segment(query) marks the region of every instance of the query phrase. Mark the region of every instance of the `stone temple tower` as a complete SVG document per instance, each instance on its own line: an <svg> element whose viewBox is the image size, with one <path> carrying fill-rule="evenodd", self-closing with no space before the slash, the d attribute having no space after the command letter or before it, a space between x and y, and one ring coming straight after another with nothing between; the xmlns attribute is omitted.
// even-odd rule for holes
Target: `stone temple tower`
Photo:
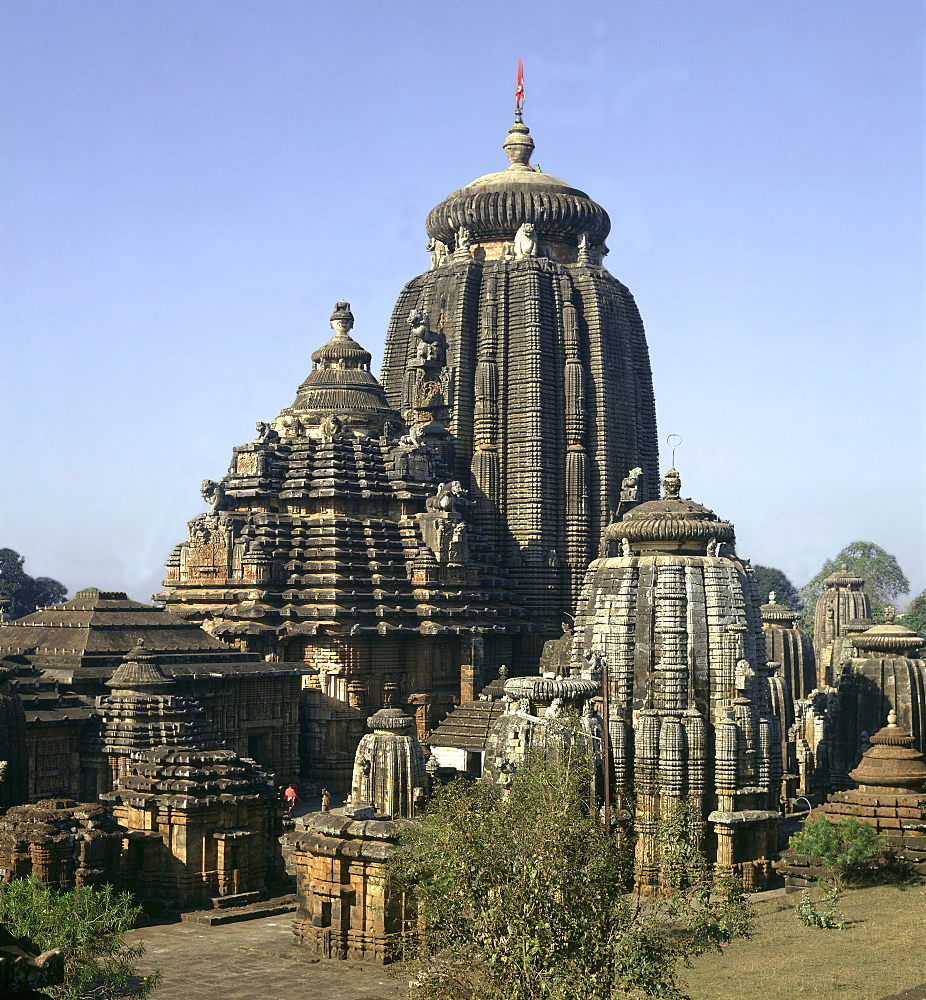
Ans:
<svg viewBox="0 0 926 1000"><path fill-rule="evenodd" d="M637 838L637 878L644 885L658 879L654 858L658 821L673 800L685 798L698 807L706 854L720 865L738 870L748 886L761 886L770 871L770 860L777 849L777 821L782 769L781 720L774 714L759 603L748 563L736 556L734 527L695 501L682 498L680 474L672 468L663 479L664 497L637 505L605 530L601 556L590 564L575 622L572 674L581 673L590 659L606 670L610 707L609 729L615 789L635 793L634 822Z"/></svg>
<svg viewBox="0 0 926 1000"><path fill-rule="evenodd" d="M642 322L631 293L601 265L610 224L607 212L581 191L529 164L534 143L519 114L503 145L511 165L450 194L427 218L431 267L404 286L392 315L381 378L390 405L427 433L449 432L451 474L470 490L474 520L483 536L494 544L542 632L558 634L563 613L572 613L588 563L597 553L601 534L620 502L622 481L631 476L639 501L657 496L657 437L649 358Z"/></svg>

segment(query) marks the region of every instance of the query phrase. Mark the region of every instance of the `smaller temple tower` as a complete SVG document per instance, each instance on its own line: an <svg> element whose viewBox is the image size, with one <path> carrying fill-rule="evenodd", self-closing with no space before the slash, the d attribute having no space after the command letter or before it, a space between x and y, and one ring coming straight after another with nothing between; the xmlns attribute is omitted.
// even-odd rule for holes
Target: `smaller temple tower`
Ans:
<svg viewBox="0 0 926 1000"><path fill-rule="evenodd" d="M817 669L817 686L821 688L833 685L838 664L834 662L834 643L845 634L847 624L854 619L871 619L870 599L864 590L865 580L844 567L828 576L824 582L824 588L816 604L814 616L814 635L813 640Z"/></svg>
<svg viewBox="0 0 926 1000"><path fill-rule="evenodd" d="M160 669L157 657L145 649L143 641L139 641L106 683L111 693L98 699L101 721L102 791L110 791L121 776L129 772L133 755L168 745L184 749L217 749L222 745L208 725L204 710L196 700L180 693L175 680Z"/></svg>
<svg viewBox="0 0 926 1000"><path fill-rule="evenodd" d="M414 719L400 710L386 707L377 712L366 721L372 731L361 739L355 758L351 795L351 803L354 810L369 806L375 810L377 816L392 818L412 818L420 808L426 798L429 783L423 751L414 733Z"/></svg>
<svg viewBox="0 0 926 1000"><path fill-rule="evenodd" d="M837 680L834 704L825 724L829 730L832 758L829 786L840 790L851 785L850 771L858 762L867 748L871 737L889 711L895 713L896 719L911 737L918 751L926 750L926 662L920 652L926 641L912 630L888 621L851 637L855 655L845 663Z"/></svg>
<svg viewBox="0 0 926 1000"><path fill-rule="evenodd" d="M184 909L213 905L243 904L257 899L282 873L282 858L279 847L283 808L272 779L249 759L221 747L194 700L176 696L171 680L159 669L156 658L136 647L111 679L112 695L101 700L104 723L104 750L115 777L113 789L99 796L110 807L127 841L120 876L127 889L149 902Z"/></svg>
<svg viewBox="0 0 926 1000"><path fill-rule="evenodd" d="M350 804L343 809L309 814L298 821L302 829L287 837L292 845L292 862L297 878L297 912L293 921L294 942L320 957L386 964L395 959L406 936L415 930L415 907L404 891L386 877L385 863L399 845L399 832L423 803L430 789L423 752L415 734L413 718L397 709L386 706L367 720L372 732L364 736L356 752Z"/></svg>
<svg viewBox="0 0 926 1000"><path fill-rule="evenodd" d="M817 685L816 667L813 643L810 637L797 623L801 614L778 602L774 591L769 593L767 604L762 605L760 609L768 659L779 664L781 673L794 700L805 698Z"/></svg>
<svg viewBox="0 0 926 1000"><path fill-rule="evenodd" d="M720 866L737 869L749 887L763 886L776 850L782 767L781 721L772 711L768 665L757 596L748 564L736 555L734 528L705 507L682 496L679 472L671 468L663 479L663 498L632 506L622 518L606 527L600 556L588 568L576 618L572 664L574 674L589 657L599 658L606 670L610 705L609 734L616 786L636 793L637 881L646 886L656 881L655 838L667 801L685 798L698 802L706 852Z"/></svg>

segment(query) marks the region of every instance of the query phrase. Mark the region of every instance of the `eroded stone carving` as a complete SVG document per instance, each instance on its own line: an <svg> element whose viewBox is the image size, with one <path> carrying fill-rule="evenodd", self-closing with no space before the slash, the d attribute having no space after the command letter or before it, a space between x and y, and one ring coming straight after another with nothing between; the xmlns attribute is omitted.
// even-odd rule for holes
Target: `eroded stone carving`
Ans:
<svg viewBox="0 0 926 1000"><path fill-rule="evenodd" d="M534 224L530 222L525 222L519 228L515 236L514 243L514 255L516 259L520 259L537 256L538 252L538 236Z"/></svg>
<svg viewBox="0 0 926 1000"><path fill-rule="evenodd" d="M200 489L201 494L209 505L209 512L214 513L226 509L226 495L225 490L222 484L211 479L207 479L202 482Z"/></svg>

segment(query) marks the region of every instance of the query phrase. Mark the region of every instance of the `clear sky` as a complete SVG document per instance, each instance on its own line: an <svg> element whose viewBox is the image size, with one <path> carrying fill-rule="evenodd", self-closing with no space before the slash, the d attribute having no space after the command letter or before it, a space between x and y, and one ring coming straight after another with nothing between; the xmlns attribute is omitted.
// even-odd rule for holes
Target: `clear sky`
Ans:
<svg viewBox="0 0 926 1000"><path fill-rule="evenodd" d="M291 402L338 298L352 302L356 337L379 358L391 309L403 283L427 267L425 214L452 190L507 163L499 147L511 121L516 59L526 63L526 120L537 144L534 163L589 193L613 218L607 267L635 293L649 336L661 439L678 432L683 491L736 524L740 555L783 569L799 586L853 539L873 540L895 554L917 592L924 587L924 5L918 0L626 0L622 2L313 3L308 0L5 0L0 6L0 320L3 336L1 544L23 553L28 572L147 599L159 588L164 560L203 505L198 484L224 475L233 447Z"/></svg>

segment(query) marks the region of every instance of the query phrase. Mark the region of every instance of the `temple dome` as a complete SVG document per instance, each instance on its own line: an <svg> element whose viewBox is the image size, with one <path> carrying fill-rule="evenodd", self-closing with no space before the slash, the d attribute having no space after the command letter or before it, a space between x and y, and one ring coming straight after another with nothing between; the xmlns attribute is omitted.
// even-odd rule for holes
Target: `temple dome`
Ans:
<svg viewBox="0 0 926 1000"><path fill-rule="evenodd" d="M475 241L511 239L523 223L536 223L544 238L576 244L583 233L591 245L603 243L610 231L610 220L606 211L585 193L529 164L529 158L534 146L527 127L520 121L510 127L504 148L511 162L507 169L482 176L461 189L453 192L429 213L426 224L428 236L452 246L459 228L465 227Z"/></svg>
<svg viewBox="0 0 926 1000"><path fill-rule="evenodd" d="M330 321L335 335L312 354L313 369L299 387L295 401L284 413L296 413L307 419L309 423L319 423L326 417L336 415L347 418L350 423L381 425L387 420L399 421L399 415L388 405L383 388L370 371L371 354L353 339L349 332L353 325L353 317L347 302L337 302Z"/></svg>
<svg viewBox="0 0 926 1000"><path fill-rule="evenodd" d="M800 612L795 611L788 606L778 603L776 599L777 594L773 591L768 594L769 602L760 606L760 611L763 623L782 624L789 626L800 617Z"/></svg>
<svg viewBox="0 0 926 1000"><path fill-rule="evenodd" d="M871 748L863 755L860 764L848 774L863 790L871 788L907 788L918 789L926 785L926 764L921 753L914 747L914 739L907 731L896 724L896 712L890 711L887 725L871 737Z"/></svg>
<svg viewBox="0 0 926 1000"><path fill-rule="evenodd" d="M637 505L627 512L619 522L613 523L605 529L605 538L610 542L623 540L649 548L658 548L667 544L671 546L695 543L706 548L710 541L734 544L735 540L733 524L721 520L714 512L692 500L680 498L681 479L674 467L668 471L663 479L663 494L662 498Z"/></svg>
<svg viewBox="0 0 926 1000"><path fill-rule="evenodd" d="M918 634L898 624L884 622L854 636L852 642L857 649L891 655L908 655L926 645L926 641Z"/></svg>

